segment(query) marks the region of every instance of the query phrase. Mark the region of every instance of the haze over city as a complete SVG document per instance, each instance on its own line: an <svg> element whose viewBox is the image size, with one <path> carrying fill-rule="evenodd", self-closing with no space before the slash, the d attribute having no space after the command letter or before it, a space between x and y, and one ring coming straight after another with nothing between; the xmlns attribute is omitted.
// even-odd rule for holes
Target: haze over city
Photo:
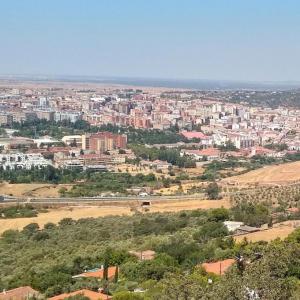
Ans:
<svg viewBox="0 0 300 300"><path fill-rule="evenodd" d="M253 81L300 81L299 69L300 61L297 57L300 49L299 26L300 8L299 1L258 0L246 1L233 0L203 1L190 0L186 1L169 0L161 1L156 0L150 1L96 1L60 0L46 1L12 1L2 1L1 6L0 34L1 36L0 63L2 75L20 74L35 75L65 75L131 77L177 79L195 79Z"/></svg>

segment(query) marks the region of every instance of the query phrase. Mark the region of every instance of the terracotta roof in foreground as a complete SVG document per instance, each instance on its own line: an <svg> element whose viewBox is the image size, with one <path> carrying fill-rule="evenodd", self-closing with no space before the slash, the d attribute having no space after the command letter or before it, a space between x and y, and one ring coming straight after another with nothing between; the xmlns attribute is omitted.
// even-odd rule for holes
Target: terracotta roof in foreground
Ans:
<svg viewBox="0 0 300 300"><path fill-rule="evenodd" d="M84 289L69 293L66 293L49 298L47 299L50 300L62 300L69 297L78 295L82 295L89 298L91 300L105 300L112 299L112 296L107 295L102 293L96 292L90 290Z"/></svg>
<svg viewBox="0 0 300 300"><path fill-rule="evenodd" d="M30 297L33 296L38 296L39 294L39 292L33 289L29 286L23 286L25 287L20 287L0 293L0 300L25 300Z"/></svg>
<svg viewBox="0 0 300 300"><path fill-rule="evenodd" d="M235 259L228 259L224 260L215 262L208 263L204 263L201 265L205 270L208 273L213 273L217 275L224 275L225 272L235 263Z"/></svg>
<svg viewBox="0 0 300 300"><path fill-rule="evenodd" d="M89 277L98 278L103 278L104 270L105 269L97 269L89 271L88 271L78 275L72 277L77 278L84 277L91 278ZM114 276L116 271L116 267L114 266L108 268L108 277L109 279L113 277Z"/></svg>

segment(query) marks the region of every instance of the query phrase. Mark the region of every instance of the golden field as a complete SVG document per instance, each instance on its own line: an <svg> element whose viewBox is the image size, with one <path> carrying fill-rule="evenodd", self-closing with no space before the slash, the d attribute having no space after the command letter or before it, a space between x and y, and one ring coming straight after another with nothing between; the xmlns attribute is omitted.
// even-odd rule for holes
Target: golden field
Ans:
<svg viewBox="0 0 300 300"><path fill-rule="evenodd" d="M133 214L132 208L129 204L128 206L77 206L52 209L45 213L40 213L37 217L29 218L5 219L0 219L0 234L6 230L11 229L21 230L25 226L31 223L38 223L40 227L42 227L49 222L57 223L64 218L71 218L76 220L82 218L93 218L102 217L110 215L128 215ZM202 209L206 209L222 207L228 208L230 207L229 200L223 199L225 200L195 200L173 201L155 203L151 205L149 212L175 212L185 210Z"/></svg>
<svg viewBox="0 0 300 300"><path fill-rule="evenodd" d="M239 184L253 184L257 183L266 184L278 183L280 184L289 183L300 180L300 161L296 161L298 162L294 162L277 165L268 166L255 170L249 172L244 174L223 179L222 182L227 183L229 182Z"/></svg>
<svg viewBox="0 0 300 300"><path fill-rule="evenodd" d="M4 183L0 183L0 195L3 194L18 197L26 196L31 197L58 197L60 196L59 191L60 188L64 187L69 190L72 186L72 185L64 185L58 184L60 185L48 184L40 184L36 183L32 184L10 184L6 182L2 182Z"/></svg>

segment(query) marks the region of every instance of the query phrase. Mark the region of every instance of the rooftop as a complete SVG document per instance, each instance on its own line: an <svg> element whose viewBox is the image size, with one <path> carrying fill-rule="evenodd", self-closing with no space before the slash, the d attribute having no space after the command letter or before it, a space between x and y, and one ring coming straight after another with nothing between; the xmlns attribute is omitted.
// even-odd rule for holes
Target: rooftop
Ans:
<svg viewBox="0 0 300 300"><path fill-rule="evenodd" d="M84 289L69 293L65 293L60 295L49 298L48 300L61 300L78 295L82 295L89 298L91 300L105 300L112 299L112 297L108 295L102 293L96 292L90 290Z"/></svg>
<svg viewBox="0 0 300 300"><path fill-rule="evenodd" d="M201 132L193 131L189 132L185 131L182 131L181 134L188 139L194 139L192 138L201 139L207 138L207 136Z"/></svg>
<svg viewBox="0 0 300 300"><path fill-rule="evenodd" d="M235 259L225 259L225 260L214 262L208 263L204 263L201 265L205 270L208 273L213 273L217 275L224 275L227 270L235 263Z"/></svg>
<svg viewBox="0 0 300 300"><path fill-rule="evenodd" d="M104 270L103 268L97 268L99 269L95 269L89 270L85 272L78 275L73 276L73 278L83 278L81 277L88 278L92 278L90 277L97 278L103 278ZM116 267L114 266L108 268L108 278L112 278L115 274L116 270Z"/></svg>
<svg viewBox="0 0 300 300"><path fill-rule="evenodd" d="M0 294L0 300L26 300L30 297L39 295L39 292L33 289L29 286L23 286L25 287L21 287L6 291L4 291L1 293Z"/></svg>

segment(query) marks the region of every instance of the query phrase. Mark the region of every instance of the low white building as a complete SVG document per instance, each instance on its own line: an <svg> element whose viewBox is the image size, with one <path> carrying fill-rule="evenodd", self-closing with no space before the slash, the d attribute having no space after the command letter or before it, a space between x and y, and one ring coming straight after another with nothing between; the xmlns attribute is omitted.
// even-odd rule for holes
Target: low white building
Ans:
<svg viewBox="0 0 300 300"><path fill-rule="evenodd" d="M35 144L36 144L38 148L42 146L43 145L49 145L58 144L61 142L57 140L56 140L51 137L47 136L46 136L36 139L33 140Z"/></svg>
<svg viewBox="0 0 300 300"><path fill-rule="evenodd" d="M239 228L240 227L244 225L244 223L243 222L231 221L224 221L223 224L225 225L229 232L233 232Z"/></svg>
<svg viewBox="0 0 300 300"><path fill-rule="evenodd" d="M67 135L69 136L65 136L62 138L62 142L63 142L67 145L71 145L73 144L79 146L77 147L81 147L82 145L82 135Z"/></svg>
<svg viewBox="0 0 300 300"><path fill-rule="evenodd" d="M0 168L3 168L4 170L25 169L26 169L30 170L32 167L36 167L40 168L52 165L51 161L46 159L39 153L32 153L28 154L20 153L16 153L12 154L0 154Z"/></svg>

